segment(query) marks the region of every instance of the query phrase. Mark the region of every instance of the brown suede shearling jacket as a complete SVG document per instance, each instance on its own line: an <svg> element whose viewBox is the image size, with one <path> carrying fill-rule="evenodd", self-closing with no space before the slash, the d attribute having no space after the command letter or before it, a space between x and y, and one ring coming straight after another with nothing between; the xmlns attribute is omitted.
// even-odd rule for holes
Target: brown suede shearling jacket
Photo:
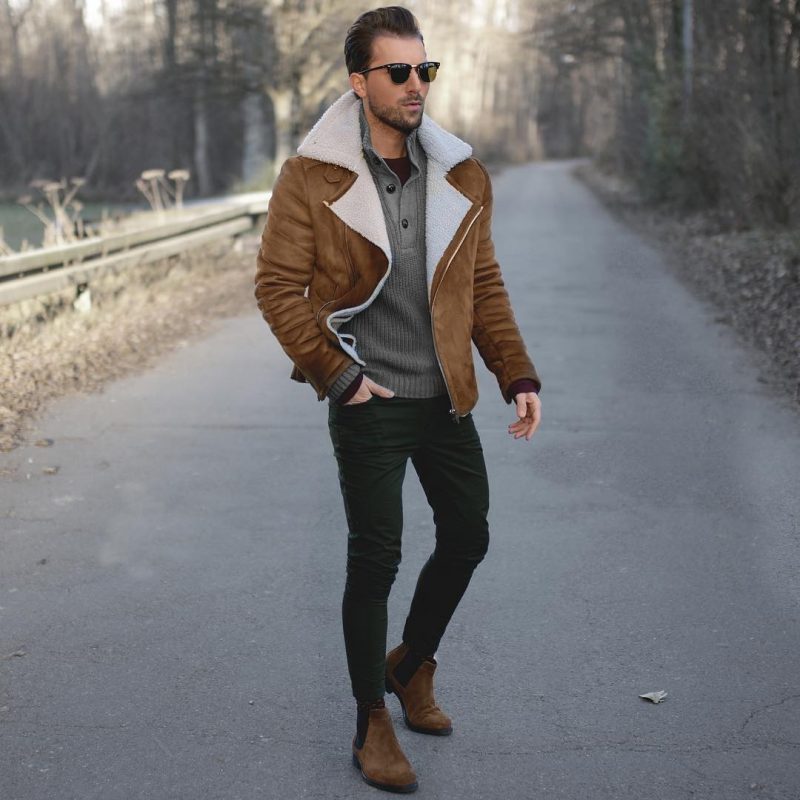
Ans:
<svg viewBox="0 0 800 800"><path fill-rule="evenodd" d="M287 159L274 185L257 260L255 293L260 311L294 365L291 378L312 383L321 401L337 378L353 361L365 365L347 334L339 335L337 327L373 302L391 270L391 252L380 200L362 151L357 104L362 102L349 91L328 109L297 150L300 155ZM426 260L431 317L435 348L450 397L452 413L463 417L475 407L478 395L471 345L473 340L487 367L494 373L506 403L512 401L509 390L515 380L527 378L542 386L517 327L491 239L492 191L489 176L482 164L471 156L470 146L441 128L425 115L417 136L429 159L426 189Z"/></svg>

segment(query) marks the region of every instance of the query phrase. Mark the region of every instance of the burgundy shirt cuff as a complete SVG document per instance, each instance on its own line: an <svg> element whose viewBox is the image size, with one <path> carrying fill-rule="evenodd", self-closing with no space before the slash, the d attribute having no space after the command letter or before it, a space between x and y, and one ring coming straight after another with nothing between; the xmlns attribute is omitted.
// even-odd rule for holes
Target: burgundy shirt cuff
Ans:
<svg viewBox="0 0 800 800"><path fill-rule="evenodd" d="M512 383L509 389L509 393L513 401L515 394L531 392L538 394L540 388L532 379L517 379Z"/></svg>
<svg viewBox="0 0 800 800"><path fill-rule="evenodd" d="M335 403L342 405L348 402L357 392L362 382L364 374L360 373L342 393Z"/></svg>

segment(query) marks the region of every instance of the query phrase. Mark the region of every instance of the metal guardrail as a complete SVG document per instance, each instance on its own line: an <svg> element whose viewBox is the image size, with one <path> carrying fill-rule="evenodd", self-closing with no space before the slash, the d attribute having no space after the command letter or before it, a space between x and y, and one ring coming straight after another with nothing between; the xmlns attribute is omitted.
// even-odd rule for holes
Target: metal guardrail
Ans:
<svg viewBox="0 0 800 800"><path fill-rule="evenodd" d="M60 290L79 283L89 282L92 275L107 269L128 268L148 263L190 250L216 240L238 235L252 229L257 218L266 214L270 193L261 193L224 198L211 204L142 215L142 220L152 224L103 237L96 237L54 248L41 249L0 258L0 306Z"/></svg>

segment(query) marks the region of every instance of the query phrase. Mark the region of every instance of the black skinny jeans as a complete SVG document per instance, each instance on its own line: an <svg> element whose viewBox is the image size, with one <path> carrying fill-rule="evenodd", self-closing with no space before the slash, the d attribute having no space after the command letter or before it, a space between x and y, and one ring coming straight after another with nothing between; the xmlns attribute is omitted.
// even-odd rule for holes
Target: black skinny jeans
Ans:
<svg viewBox="0 0 800 800"><path fill-rule="evenodd" d="M347 574L342 607L343 630L353 695L359 700L374 700L383 696L387 630L387 600L401 560L401 538L403 522L402 489L407 460L411 459L434 515L436 547L421 571L403 633L403 641L422 655L432 655L488 546L489 489L482 447L471 414L454 423L448 412L450 405L446 396L422 399L374 396L364 404L329 406L329 425L348 525Z"/></svg>

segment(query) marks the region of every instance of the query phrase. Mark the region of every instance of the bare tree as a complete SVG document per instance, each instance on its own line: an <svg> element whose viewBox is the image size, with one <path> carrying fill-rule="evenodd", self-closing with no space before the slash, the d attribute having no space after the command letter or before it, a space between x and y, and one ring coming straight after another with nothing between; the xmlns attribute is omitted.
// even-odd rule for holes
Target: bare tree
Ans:
<svg viewBox="0 0 800 800"><path fill-rule="evenodd" d="M573 53L587 66L583 74L597 97L614 98L613 115L605 125L605 144L598 144L620 171L636 178L653 199L677 201L685 205L718 205L732 211L740 223L769 222L785 225L800 217L800 142L796 134L800 120L799 53L800 3L796 0L723 0L699 5L689 0L576 0L570 3L544 2L536 39L550 66L543 71L544 82L560 88L543 97L558 96L563 102L555 111L556 119L569 118L580 97L575 89L564 105L563 80L556 64L565 52Z"/></svg>
<svg viewBox="0 0 800 800"><path fill-rule="evenodd" d="M428 54L443 64L428 106L438 121L470 141L484 158L521 159L594 153L638 181L654 200L721 206L743 224L764 221L792 225L800 215L800 0L542 0L416 0L412 7L422 23ZM0 183L15 192L35 178L54 180L75 173L89 178L84 191L135 197L135 180L144 169L189 169L194 176L186 192L205 195L238 185L264 185L329 102L348 87L341 47L347 26L364 7L355 0L129 0L105 9L104 25L88 28L83 0L0 0Z"/></svg>

